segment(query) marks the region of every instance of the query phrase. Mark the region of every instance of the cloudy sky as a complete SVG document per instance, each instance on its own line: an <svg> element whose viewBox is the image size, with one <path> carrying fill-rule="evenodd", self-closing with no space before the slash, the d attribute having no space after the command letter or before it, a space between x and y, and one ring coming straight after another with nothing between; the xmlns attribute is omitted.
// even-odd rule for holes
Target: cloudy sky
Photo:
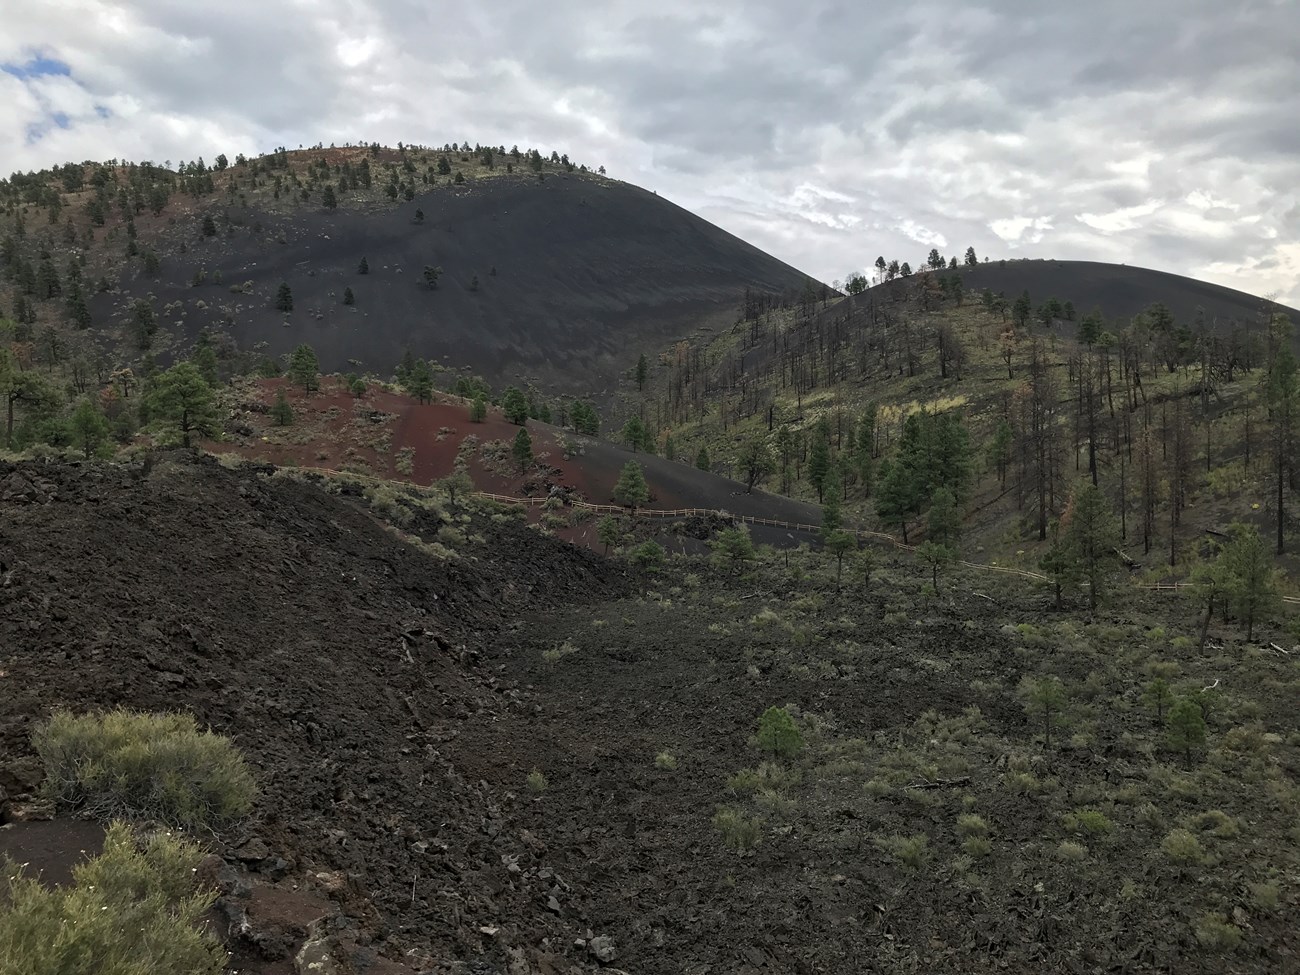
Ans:
<svg viewBox="0 0 1300 975"><path fill-rule="evenodd" d="M809 0L496 0L458 4L420 0L227 0L215 5L176 0L44 0L7 6L0 42L0 171L27 170L73 159L172 160L350 141L473 142L553 148L666 196L823 280L841 278L883 256L918 263L934 245L943 252L1106 260L1173 270L1300 305L1300 4L1291 0L918 0L890 5Z"/></svg>

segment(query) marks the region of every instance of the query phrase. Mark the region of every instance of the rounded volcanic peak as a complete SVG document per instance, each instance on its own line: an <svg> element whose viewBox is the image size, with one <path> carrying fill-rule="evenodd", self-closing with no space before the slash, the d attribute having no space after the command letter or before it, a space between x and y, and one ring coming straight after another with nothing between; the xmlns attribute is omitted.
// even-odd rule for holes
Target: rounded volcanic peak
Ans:
<svg viewBox="0 0 1300 975"><path fill-rule="evenodd" d="M1080 317L1098 307L1105 318L1125 322L1154 303L1163 303L1180 323L1192 324L1202 311L1207 325L1225 327L1233 323L1259 323L1274 311L1288 315L1300 323L1300 311L1230 288L1168 272L1122 264L1050 259L997 260L938 273L960 273L965 290L1002 292L1011 300L1027 290L1035 307L1050 298L1071 302Z"/></svg>
<svg viewBox="0 0 1300 975"><path fill-rule="evenodd" d="M192 342L203 328L229 333L243 350L264 342L266 355L280 356L305 341L315 347L324 371L356 369L386 374L405 352L482 375L495 387L527 383L598 395L611 388L642 352L653 353L702 327L723 327L735 322L746 289L778 293L803 288L806 275L652 192L590 173L506 174L456 183L446 178L396 204L353 204L342 194L336 209L319 206L229 208L229 226L216 236L204 236L198 212L184 252L177 246L165 255L158 276L127 281L122 292L97 297L96 321L127 317L132 301L151 292L158 307L180 301L186 314L170 316L182 342ZM199 272L222 283L219 291L192 286ZM277 298L283 283L293 292L291 312Z"/></svg>

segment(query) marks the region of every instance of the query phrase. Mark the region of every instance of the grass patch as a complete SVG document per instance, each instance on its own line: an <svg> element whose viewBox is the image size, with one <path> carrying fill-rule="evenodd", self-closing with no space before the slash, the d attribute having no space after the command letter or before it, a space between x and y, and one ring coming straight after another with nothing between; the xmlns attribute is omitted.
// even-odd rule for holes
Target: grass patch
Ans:
<svg viewBox="0 0 1300 975"><path fill-rule="evenodd" d="M256 789L251 769L229 739L200 729L189 714L148 714L119 709L102 715L75 715L62 710L34 732L33 743L46 769L45 794L62 805L79 808L101 818L119 815L153 819L188 828L210 828L242 818L251 811Z"/></svg>
<svg viewBox="0 0 1300 975"><path fill-rule="evenodd" d="M731 807L722 807L715 814L712 821L714 828L720 832L726 845L731 849L744 850L753 848L760 841L761 823L757 818L747 817L741 811Z"/></svg>

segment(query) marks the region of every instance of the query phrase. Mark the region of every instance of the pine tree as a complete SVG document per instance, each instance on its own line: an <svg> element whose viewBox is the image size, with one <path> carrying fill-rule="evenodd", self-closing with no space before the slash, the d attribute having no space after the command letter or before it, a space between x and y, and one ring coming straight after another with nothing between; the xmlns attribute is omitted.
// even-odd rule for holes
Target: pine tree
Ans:
<svg viewBox="0 0 1300 975"><path fill-rule="evenodd" d="M342 302L345 306L353 306L355 303L355 297L351 287L345 287Z"/></svg>
<svg viewBox="0 0 1300 975"><path fill-rule="evenodd" d="M293 410L282 387L277 392L276 399L270 410L270 416L276 426L290 426L293 422L294 417Z"/></svg>
<svg viewBox="0 0 1300 975"><path fill-rule="evenodd" d="M633 416L626 421L620 433L620 439L634 452L641 450L648 437L648 433L643 423L639 417Z"/></svg>
<svg viewBox="0 0 1300 975"><path fill-rule="evenodd" d="M521 427L517 433L512 446L512 456L519 465L519 473L524 474L533 459L531 438L525 426Z"/></svg>
<svg viewBox="0 0 1300 975"><path fill-rule="evenodd" d="M636 368L636 379L638 391L644 391L648 375L648 362L645 355L641 354L638 360Z"/></svg>
<svg viewBox="0 0 1300 975"><path fill-rule="evenodd" d="M487 410L487 405L486 400L481 392L473 397L470 407L470 421L476 423L481 423L485 421Z"/></svg>
<svg viewBox="0 0 1300 975"><path fill-rule="evenodd" d="M695 462L696 468L705 471L711 471L711 462L709 453L707 447L701 446L697 454Z"/></svg>
<svg viewBox="0 0 1300 975"><path fill-rule="evenodd" d="M1114 515L1101 491L1089 481L1082 481L1076 488L1061 519L1064 528L1067 550L1077 563L1081 575L1088 585L1090 609L1096 610L1105 586L1116 565L1115 549L1118 535Z"/></svg>
<svg viewBox="0 0 1300 975"><path fill-rule="evenodd" d="M358 275L367 275L369 272L369 267L367 258L363 257L359 263L357 271Z"/></svg>
<svg viewBox="0 0 1300 975"><path fill-rule="evenodd" d="M620 504L634 509L649 500L649 489L641 466L633 460L623 466L618 480L613 490L613 497Z"/></svg>
<svg viewBox="0 0 1300 975"><path fill-rule="evenodd" d="M79 403L71 418L71 425L76 441L80 444L87 460L98 453L107 442L110 434L109 422L91 398L83 398Z"/></svg>
<svg viewBox="0 0 1300 975"><path fill-rule="evenodd" d="M816 489L819 504L823 502L824 490L828 482L828 475L831 466L830 431L828 419L824 416L818 420L813 433L813 441L811 446L807 468L809 483Z"/></svg>
<svg viewBox="0 0 1300 975"><path fill-rule="evenodd" d="M1191 697L1183 697L1174 703L1168 715L1166 736L1170 747L1184 751L1186 758L1190 763L1194 751L1205 745L1206 737L1206 724L1201 706Z"/></svg>
<svg viewBox="0 0 1300 975"><path fill-rule="evenodd" d="M1217 561L1222 587L1229 606L1237 617L1245 620L1248 641L1253 640L1253 629L1259 615L1272 607L1278 599L1278 571L1268 553L1262 537L1254 526L1238 523L1228 526L1230 539L1223 547Z"/></svg>
<svg viewBox="0 0 1300 975"><path fill-rule="evenodd" d="M420 404L431 403L433 388L433 373L430 365L426 359L416 359L411 367L407 384L408 392L415 397Z"/></svg>
<svg viewBox="0 0 1300 975"><path fill-rule="evenodd" d="M219 436L220 428L213 392L192 362L182 362L155 377L150 384L150 391L147 398L149 415L162 424L169 439L179 438L183 447L190 448L194 436L213 437Z"/></svg>
<svg viewBox="0 0 1300 975"><path fill-rule="evenodd" d="M328 183L324 187L322 195L322 203L325 208L329 210L333 210L337 208L338 202L334 186Z"/></svg>
<svg viewBox="0 0 1300 975"><path fill-rule="evenodd" d="M524 424L528 418L529 413L527 400L523 393L516 387L512 385L507 387L502 396L502 410L507 420L512 423L518 425Z"/></svg>
<svg viewBox="0 0 1300 975"><path fill-rule="evenodd" d="M1038 678L1026 675L1019 686L1019 692L1026 711L1031 718L1039 719L1043 722L1045 747L1051 747L1051 730L1062 723L1062 712L1067 701L1064 687L1059 679L1053 676Z"/></svg>
<svg viewBox="0 0 1300 975"><path fill-rule="evenodd" d="M312 347L305 343L299 345L291 354L288 372L289 378L294 384L302 387L305 392L310 392L319 388L319 365L317 357Z"/></svg>
<svg viewBox="0 0 1300 975"><path fill-rule="evenodd" d="M597 538L605 547L604 555L608 556L610 548L620 540L621 532L617 520L611 515L606 515L597 523Z"/></svg>
<svg viewBox="0 0 1300 975"><path fill-rule="evenodd" d="M292 311L294 306L294 302L291 288L287 282L282 281L278 288L275 300L274 306L277 310L287 313Z"/></svg>

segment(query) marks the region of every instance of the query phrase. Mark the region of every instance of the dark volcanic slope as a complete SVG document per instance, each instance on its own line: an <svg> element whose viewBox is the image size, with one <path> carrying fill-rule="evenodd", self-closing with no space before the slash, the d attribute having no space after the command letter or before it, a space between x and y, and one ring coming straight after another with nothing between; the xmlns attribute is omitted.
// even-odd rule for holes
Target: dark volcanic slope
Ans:
<svg viewBox="0 0 1300 975"><path fill-rule="evenodd" d="M963 283L967 289L1000 291L1013 298L1028 289L1035 306L1051 297L1072 301L1080 317L1098 306L1107 319L1126 321L1152 303L1163 302L1180 322L1194 322L1198 308L1204 311L1206 324L1224 326L1233 323L1258 323L1266 308L1275 308L1300 322L1300 311L1271 303L1257 296L1175 274L1132 266L1082 261L1028 260L991 262L963 270Z"/></svg>
<svg viewBox="0 0 1300 975"><path fill-rule="evenodd" d="M633 365L640 351L652 352L701 325L732 322L745 287L777 291L803 286L804 274L656 195L627 184L578 173L546 177L505 176L436 188L386 212L306 211L284 216L232 209L238 224L228 237L201 238L199 212L188 218L187 250L164 260L160 282L139 278L127 284L130 294L99 298L117 305L119 319L130 299L153 291L158 305L186 301L184 324L174 315L165 321L189 343L205 325L230 334L244 350L263 340L275 355L305 341L315 346L325 370L348 369L348 359L360 360L364 369L387 375L405 350L457 368L468 366L497 385L531 379L573 390L600 391ZM273 297L282 279L292 287L296 308L287 318L273 308ZM189 286L198 269L222 271L222 285ZM426 287L421 273L427 264L445 270L436 290ZM253 282L251 295L231 294L231 284ZM356 295L355 307L341 304L346 286ZM363 256L369 261L369 275L356 273ZM418 208L426 215L422 224L413 219Z"/></svg>

